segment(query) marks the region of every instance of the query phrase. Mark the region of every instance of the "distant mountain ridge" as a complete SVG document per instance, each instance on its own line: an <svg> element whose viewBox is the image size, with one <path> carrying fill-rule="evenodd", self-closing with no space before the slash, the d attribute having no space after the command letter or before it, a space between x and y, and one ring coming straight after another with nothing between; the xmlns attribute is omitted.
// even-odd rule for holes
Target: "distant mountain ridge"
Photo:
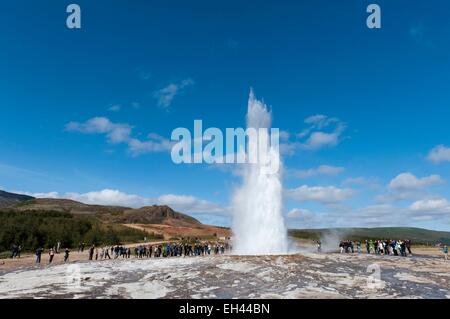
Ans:
<svg viewBox="0 0 450 319"><path fill-rule="evenodd" d="M175 211L168 206L161 206L155 205L135 209L130 207L97 205L91 205L67 199L35 198L30 196L1 192L0 195L6 194L0 197L0 203L3 203L0 208L22 212L31 211L55 211L69 213L75 215L85 215L94 217L105 223L136 224L158 224L174 226L197 227L202 225L200 221L188 215Z"/></svg>
<svg viewBox="0 0 450 319"><path fill-rule="evenodd" d="M4 208L16 205L18 203L34 199L34 197L26 195L16 194L3 191L0 190L0 208Z"/></svg>

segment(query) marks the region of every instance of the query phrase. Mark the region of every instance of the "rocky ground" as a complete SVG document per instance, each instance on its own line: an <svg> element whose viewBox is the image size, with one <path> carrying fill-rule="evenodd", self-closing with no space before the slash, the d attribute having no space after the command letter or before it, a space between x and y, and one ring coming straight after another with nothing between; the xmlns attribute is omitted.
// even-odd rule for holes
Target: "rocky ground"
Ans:
<svg viewBox="0 0 450 319"><path fill-rule="evenodd" d="M259 257L227 256L132 260L118 260L91 262L81 261L65 265L46 266L16 269L0 269L0 298L251 298L450 298L450 262L446 262L437 254L425 254L408 257L339 254L335 253L323 254L305 252L300 254L281 256Z"/></svg>

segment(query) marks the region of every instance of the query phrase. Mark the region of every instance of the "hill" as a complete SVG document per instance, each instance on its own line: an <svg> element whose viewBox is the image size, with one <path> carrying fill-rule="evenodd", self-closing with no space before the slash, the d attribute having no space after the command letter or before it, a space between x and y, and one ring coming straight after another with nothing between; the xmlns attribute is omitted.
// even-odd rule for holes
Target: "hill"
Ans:
<svg viewBox="0 0 450 319"><path fill-rule="evenodd" d="M191 227L200 226L201 224L199 221L192 217L182 213L176 212L168 206L158 206L154 205L154 206L143 207L138 209L129 209L125 210L121 215L114 216L113 221L117 223L132 224L160 224L172 226Z"/></svg>
<svg viewBox="0 0 450 319"><path fill-rule="evenodd" d="M19 198L14 201L11 200L9 205L3 207L8 207L8 209L20 212L27 212L50 211L68 213L76 216L81 215L94 217L104 223L131 224L152 224L187 227L197 227L203 225L196 219L183 213L177 212L167 206L149 206L135 209L127 207L117 206L91 205L78 202L73 200L63 199L35 198L27 196L14 194L9 194L14 198Z"/></svg>
<svg viewBox="0 0 450 319"><path fill-rule="evenodd" d="M70 213L74 215L110 215L119 214L128 209L128 207L112 206L94 205L90 205L71 200L65 199L36 198L27 201L21 202L10 208L19 211L54 211L61 212Z"/></svg>
<svg viewBox="0 0 450 319"><path fill-rule="evenodd" d="M400 227L381 227L377 228L341 228L319 229L293 229L289 230L289 235L294 238L309 239L315 240L327 238L335 238L336 241L341 240L353 240L358 241L382 239L409 239L416 244L428 244L432 245L440 243L450 244L450 232L437 231L418 228Z"/></svg>
<svg viewBox="0 0 450 319"><path fill-rule="evenodd" d="M30 196L24 195L11 193L3 191L0 190L0 208L5 208L16 205L18 203L25 201L34 199L35 198Z"/></svg>

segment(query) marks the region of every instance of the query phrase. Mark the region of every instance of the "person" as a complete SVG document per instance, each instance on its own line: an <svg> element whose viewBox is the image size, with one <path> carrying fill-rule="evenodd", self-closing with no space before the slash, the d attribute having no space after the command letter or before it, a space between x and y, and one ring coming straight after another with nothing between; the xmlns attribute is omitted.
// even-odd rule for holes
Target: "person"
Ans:
<svg viewBox="0 0 450 319"><path fill-rule="evenodd" d="M444 256L444 258L447 262L448 258L448 246L446 245L444 245L443 250Z"/></svg>
<svg viewBox="0 0 450 319"><path fill-rule="evenodd" d="M401 241L400 244L400 246L401 256L405 257L407 256L406 249L406 245L405 241Z"/></svg>
<svg viewBox="0 0 450 319"><path fill-rule="evenodd" d="M44 249L40 247L38 248L37 249L35 253L36 255L36 264L40 264L41 260L41 256Z"/></svg>
<svg viewBox="0 0 450 319"><path fill-rule="evenodd" d="M370 252L374 251L372 252L376 253L375 250L375 248L373 240L370 240L369 243L370 250L369 248Z"/></svg>
<svg viewBox="0 0 450 319"><path fill-rule="evenodd" d="M383 253L384 255L384 249L383 244L381 240L379 240L378 243L378 254L382 255Z"/></svg>
<svg viewBox="0 0 450 319"><path fill-rule="evenodd" d="M107 247L105 250L104 258L107 259L105 258L111 259L109 252L109 248Z"/></svg>
<svg viewBox="0 0 450 319"><path fill-rule="evenodd" d="M321 248L322 244L320 240L318 240L317 243L317 250L319 254L321 252Z"/></svg>
<svg viewBox="0 0 450 319"><path fill-rule="evenodd" d="M69 256L70 252L68 248L65 249L64 258L64 263L67 263L69 259Z"/></svg>
<svg viewBox="0 0 450 319"><path fill-rule="evenodd" d="M95 251L95 260L98 260L99 254L98 248L96 248Z"/></svg>
<svg viewBox="0 0 450 319"><path fill-rule="evenodd" d="M90 261L94 259L93 258L95 247L93 244L89 250L89 259Z"/></svg>
<svg viewBox="0 0 450 319"><path fill-rule="evenodd" d="M361 242L358 241L357 244L357 250L358 254L361 254L362 252Z"/></svg>
<svg viewBox="0 0 450 319"><path fill-rule="evenodd" d="M49 264L51 264L53 260L54 256L55 253L53 248L50 248L49 253Z"/></svg>
<svg viewBox="0 0 450 319"><path fill-rule="evenodd" d="M408 251L409 255L412 255L411 246L412 245L411 240L407 239L409 240L406 240L406 247Z"/></svg>
<svg viewBox="0 0 450 319"><path fill-rule="evenodd" d="M19 247L15 244L13 244L12 247L11 259L14 259L16 257L17 253L17 247Z"/></svg>

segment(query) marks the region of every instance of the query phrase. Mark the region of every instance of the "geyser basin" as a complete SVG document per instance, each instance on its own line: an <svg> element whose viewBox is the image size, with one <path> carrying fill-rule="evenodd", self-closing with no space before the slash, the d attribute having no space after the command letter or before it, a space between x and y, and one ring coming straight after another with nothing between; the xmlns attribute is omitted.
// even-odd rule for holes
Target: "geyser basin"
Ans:
<svg viewBox="0 0 450 319"><path fill-rule="evenodd" d="M281 164L279 150L271 145L264 148L266 154L261 154L270 160L266 161L259 160L257 164L244 164L242 187L236 190L233 199L234 217L233 221L234 245L234 253L240 255L263 255L284 254L288 252L287 231L282 213L282 185L280 177L280 170L271 173L265 166L276 161ZM272 117L265 104L255 98L254 93L250 92L247 117L247 127L262 130L268 136L263 140L270 141L269 132L271 125Z"/></svg>

